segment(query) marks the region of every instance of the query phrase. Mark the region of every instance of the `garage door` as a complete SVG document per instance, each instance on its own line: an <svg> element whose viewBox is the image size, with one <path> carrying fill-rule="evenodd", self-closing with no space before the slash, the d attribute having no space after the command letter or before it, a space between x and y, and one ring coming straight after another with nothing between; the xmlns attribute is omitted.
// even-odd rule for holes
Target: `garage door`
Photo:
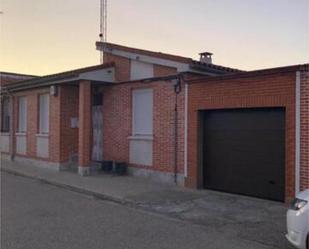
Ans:
<svg viewBox="0 0 309 249"><path fill-rule="evenodd" d="M205 188L275 200L284 201L285 171L285 110L282 108L259 108L255 109L230 109L206 111L202 114L203 138L203 183Z"/></svg>

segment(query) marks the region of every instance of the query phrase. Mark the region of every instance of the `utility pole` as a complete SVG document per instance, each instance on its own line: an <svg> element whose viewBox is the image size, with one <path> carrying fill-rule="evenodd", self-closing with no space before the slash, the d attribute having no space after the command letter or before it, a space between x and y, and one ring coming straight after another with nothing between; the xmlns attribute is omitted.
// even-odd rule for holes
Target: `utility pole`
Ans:
<svg viewBox="0 0 309 249"><path fill-rule="evenodd" d="M106 42L107 40L107 0L100 0L100 35L99 33L100 41L102 42ZM102 64L104 63L103 48L101 51L100 59L100 63Z"/></svg>

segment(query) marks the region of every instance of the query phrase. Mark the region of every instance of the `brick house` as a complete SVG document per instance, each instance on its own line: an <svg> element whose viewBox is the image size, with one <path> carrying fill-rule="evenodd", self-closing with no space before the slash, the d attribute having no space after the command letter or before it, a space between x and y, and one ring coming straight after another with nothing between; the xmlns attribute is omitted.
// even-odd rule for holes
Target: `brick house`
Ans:
<svg viewBox="0 0 309 249"><path fill-rule="evenodd" d="M80 175L89 175L96 162L106 160L128 163L130 174L147 177L157 181L172 182L194 188L207 188L288 202L299 189L309 188L308 170L309 166L309 137L308 126L309 108L308 65L295 66L247 72L212 64L210 53L202 53L199 61L184 57L132 48L109 43L96 42L97 50L104 51L104 64L12 83L3 87L2 99L10 99L10 132L1 135L2 153L13 160L22 160L39 166L57 170L75 167Z"/></svg>

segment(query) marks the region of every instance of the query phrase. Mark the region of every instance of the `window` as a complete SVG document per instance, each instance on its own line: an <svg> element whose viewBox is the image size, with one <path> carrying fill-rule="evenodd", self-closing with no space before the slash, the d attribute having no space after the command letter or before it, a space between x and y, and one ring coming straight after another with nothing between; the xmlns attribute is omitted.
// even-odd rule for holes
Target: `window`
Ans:
<svg viewBox="0 0 309 249"><path fill-rule="evenodd" d="M153 90L151 89L139 89L133 91L133 135L152 135L153 133Z"/></svg>
<svg viewBox="0 0 309 249"><path fill-rule="evenodd" d="M22 133L26 132L27 126L27 108L26 103L27 105L26 97L19 97L18 100L18 132Z"/></svg>
<svg viewBox="0 0 309 249"><path fill-rule="evenodd" d="M10 130L10 101L9 97L4 96L2 99L1 107L1 132L9 132Z"/></svg>
<svg viewBox="0 0 309 249"><path fill-rule="evenodd" d="M49 94L44 94L39 96L39 132L40 134L44 134L49 133Z"/></svg>

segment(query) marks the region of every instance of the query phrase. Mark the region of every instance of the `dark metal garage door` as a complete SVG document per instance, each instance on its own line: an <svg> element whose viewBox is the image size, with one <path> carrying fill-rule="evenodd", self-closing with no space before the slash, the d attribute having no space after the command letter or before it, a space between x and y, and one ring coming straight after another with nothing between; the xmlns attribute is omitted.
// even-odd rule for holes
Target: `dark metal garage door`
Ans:
<svg viewBox="0 0 309 249"><path fill-rule="evenodd" d="M203 182L205 188L275 200L284 201L285 171L285 112L283 108L258 108L254 109L229 109L205 111L202 115L203 139Z"/></svg>

